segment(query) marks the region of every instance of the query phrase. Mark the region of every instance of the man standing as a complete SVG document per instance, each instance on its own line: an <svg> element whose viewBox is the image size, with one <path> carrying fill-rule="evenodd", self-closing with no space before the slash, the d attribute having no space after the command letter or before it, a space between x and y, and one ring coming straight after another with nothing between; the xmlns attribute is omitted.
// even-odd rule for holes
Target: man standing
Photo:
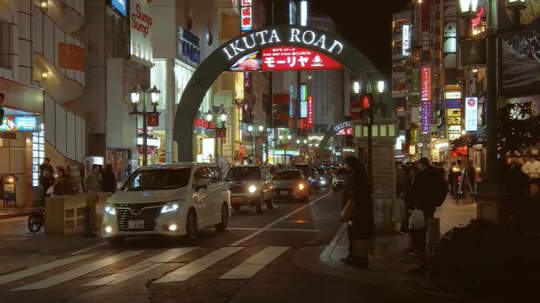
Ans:
<svg viewBox="0 0 540 303"><path fill-rule="evenodd" d="M94 165L93 164L91 173L87 176L85 178L85 189L89 192L101 192L101 185L99 180L100 170L99 165Z"/></svg>
<svg viewBox="0 0 540 303"><path fill-rule="evenodd" d="M427 227L428 218L433 218L436 208L442 205L446 196L448 189L445 181L439 170L431 166L429 160L424 157L417 161L419 172L412 186L410 200L416 209L422 210ZM418 231L418 236L415 244L417 251L424 252L426 248L426 237L427 229L425 228Z"/></svg>
<svg viewBox="0 0 540 303"><path fill-rule="evenodd" d="M50 163L50 159L47 157L45 157L42 164L39 167L39 176L41 177L43 174L45 170L47 170L52 173L54 170L51 164Z"/></svg>

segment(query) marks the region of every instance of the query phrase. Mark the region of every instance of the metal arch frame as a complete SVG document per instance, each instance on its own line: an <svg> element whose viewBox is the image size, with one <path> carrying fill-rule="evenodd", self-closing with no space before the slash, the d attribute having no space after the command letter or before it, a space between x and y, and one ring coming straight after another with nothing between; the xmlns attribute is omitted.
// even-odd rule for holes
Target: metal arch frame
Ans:
<svg viewBox="0 0 540 303"><path fill-rule="evenodd" d="M237 37L222 45L203 61L192 76L185 89L176 112L174 124L174 140L178 147L178 162L193 162L193 142L194 120L205 95L208 90L222 73L229 70L236 61L246 54L275 46L295 46L320 52L334 59L348 69L358 78L366 80L381 80L385 78L365 55L348 42L340 39L337 35L309 27L295 26L272 26L260 28ZM326 41L339 41L343 46L342 51L336 54L315 46L290 41L289 36L292 29L298 29L302 31L313 31L317 36L326 35ZM232 57L228 58L224 50L236 42L249 38L251 34L266 31L276 30L282 40L275 43L267 43L236 53ZM386 93L385 99L392 97ZM329 143L327 139L325 144Z"/></svg>

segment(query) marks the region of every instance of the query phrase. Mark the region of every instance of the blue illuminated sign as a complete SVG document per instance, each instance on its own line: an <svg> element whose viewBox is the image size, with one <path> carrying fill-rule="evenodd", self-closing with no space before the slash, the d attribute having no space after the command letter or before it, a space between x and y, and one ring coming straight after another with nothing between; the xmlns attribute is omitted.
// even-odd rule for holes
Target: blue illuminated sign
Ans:
<svg viewBox="0 0 540 303"><path fill-rule="evenodd" d="M110 0L111 5L115 11L116 11L125 18L127 15L127 0Z"/></svg>
<svg viewBox="0 0 540 303"><path fill-rule="evenodd" d="M37 130L37 118L34 116L19 116L7 115L3 117L2 125L0 125L0 132L33 132Z"/></svg>

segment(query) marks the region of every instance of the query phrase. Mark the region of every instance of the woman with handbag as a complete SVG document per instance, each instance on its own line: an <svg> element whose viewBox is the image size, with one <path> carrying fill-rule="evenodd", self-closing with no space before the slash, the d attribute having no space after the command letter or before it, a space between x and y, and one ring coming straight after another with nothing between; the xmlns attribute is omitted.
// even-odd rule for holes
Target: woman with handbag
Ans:
<svg viewBox="0 0 540 303"><path fill-rule="evenodd" d="M350 230L350 245L351 257L342 261L346 263L360 269L368 269L369 265L369 255L373 255L374 251L374 236L375 232L374 223L373 203L371 195L371 188L364 166L354 157L347 157L345 160L346 169L353 174L346 183L344 189L344 200L347 201L341 214L343 221L353 221Z"/></svg>

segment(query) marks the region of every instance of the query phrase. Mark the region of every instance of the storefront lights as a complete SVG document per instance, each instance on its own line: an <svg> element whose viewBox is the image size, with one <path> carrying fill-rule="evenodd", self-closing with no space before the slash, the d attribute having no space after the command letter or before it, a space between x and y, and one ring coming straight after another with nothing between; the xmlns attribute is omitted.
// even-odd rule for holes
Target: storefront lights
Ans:
<svg viewBox="0 0 540 303"><path fill-rule="evenodd" d="M207 113L206 116L206 120L209 122L213 120L213 115L211 113Z"/></svg>
<svg viewBox="0 0 540 303"><path fill-rule="evenodd" d="M507 7L510 9L523 9L527 7L527 1L525 0L507 0Z"/></svg>
<svg viewBox="0 0 540 303"><path fill-rule="evenodd" d="M248 131L251 132L253 131L253 126L251 125L248 126Z"/></svg>
<svg viewBox="0 0 540 303"><path fill-rule="evenodd" d="M227 120L227 115L225 114L221 114L221 117L220 118L222 122L226 122Z"/></svg>
<svg viewBox="0 0 540 303"><path fill-rule="evenodd" d="M377 82L377 86L378 92L382 94L384 92L385 88L385 82L381 80Z"/></svg>
<svg viewBox="0 0 540 303"><path fill-rule="evenodd" d="M283 138L283 136L281 135L279 135L279 140L282 140Z"/></svg>
<svg viewBox="0 0 540 303"><path fill-rule="evenodd" d="M303 143L306 144L309 142L306 140L304 140Z"/></svg>
<svg viewBox="0 0 540 303"><path fill-rule="evenodd" d="M472 17L476 16L476 13L478 5L478 0L460 0L460 8L461 14L465 17Z"/></svg>
<svg viewBox="0 0 540 303"><path fill-rule="evenodd" d="M264 130L264 126L260 125L258 128L259 132L263 132Z"/></svg>
<svg viewBox="0 0 540 303"><path fill-rule="evenodd" d="M293 138L291 137L293 136L289 135L287 136L288 140L291 140Z"/></svg>

